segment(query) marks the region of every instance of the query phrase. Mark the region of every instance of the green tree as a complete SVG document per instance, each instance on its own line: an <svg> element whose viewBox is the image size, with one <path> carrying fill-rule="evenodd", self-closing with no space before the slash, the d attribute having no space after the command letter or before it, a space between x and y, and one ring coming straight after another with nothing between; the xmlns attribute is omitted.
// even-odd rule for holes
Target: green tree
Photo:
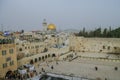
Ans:
<svg viewBox="0 0 120 80"><path fill-rule="evenodd" d="M95 30L94 33L94 37L101 37L101 28L99 28Z"/></svg>
<svg viewBox="0 0 120 80"><path fill-rule="evenodd" d="M103 31L102 37L107 37L107 29L106 27Z"/></svg>

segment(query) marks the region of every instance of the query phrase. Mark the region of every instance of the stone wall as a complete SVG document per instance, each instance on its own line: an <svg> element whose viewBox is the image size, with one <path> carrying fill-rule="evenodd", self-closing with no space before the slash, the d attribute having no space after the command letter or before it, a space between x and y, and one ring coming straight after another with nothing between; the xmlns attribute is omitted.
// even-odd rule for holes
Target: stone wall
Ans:
<svg viewBox="0 0 120 80"><path fill-rule="evenodd" d="M72 37L70 46L73 47L74 50L78 52L90 52L105 53L120 53L120 38L89 38L77 37L73 36L75 37Z"/></svg>

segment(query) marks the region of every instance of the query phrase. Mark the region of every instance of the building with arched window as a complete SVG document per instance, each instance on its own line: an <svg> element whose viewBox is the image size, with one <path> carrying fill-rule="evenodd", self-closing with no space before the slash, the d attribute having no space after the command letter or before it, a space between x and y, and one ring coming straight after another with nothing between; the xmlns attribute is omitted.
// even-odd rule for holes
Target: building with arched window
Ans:
<svg viewBox="0 0 120 80"><path fill-rule="evenodd" d="M5 75L8 71L12 70L11 71L17 70L17 63L16 50L16 45L14 44L14 40L12 39L8 39L3 37L1 38L0 39L0 77L5 77Z"/></svg>

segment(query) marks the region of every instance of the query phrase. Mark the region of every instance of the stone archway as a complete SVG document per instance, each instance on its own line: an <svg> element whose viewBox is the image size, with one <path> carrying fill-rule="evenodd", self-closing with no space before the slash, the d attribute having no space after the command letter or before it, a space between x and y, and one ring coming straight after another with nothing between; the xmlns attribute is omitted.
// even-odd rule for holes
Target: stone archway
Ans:
<svg viewBox="0 0 120 80"><path fill-rule="evenodd" d="M48 54L48 57L50 57L50 54Z"/></svg>
<svg viewBox="0 0 120 80"><path fill-rule="evenodd" d="M44 60L44 56L42 56L42 60Z"/></svg>
<svg viewBox="0 0 120 80"><path fill-rule="evenodd" d="M47 55L45 55L45 59L47 59Z"/></svg>
<svg viewBox="0 0 120 80"><path fill-rule="evenodd" d="M12 74L12 70L9 70L6 72L5 79L8 78L6 79L11 79L12 75L10 74Z"/></svg>
<svg viewBox="0 0 120 80"><path fill-rule="evenodd" d="M54 54L52 54L52 57L56 57L56 55Z"/></svg>
<svg viewBox="0 0 120 80"><path fill-rule="evenodd" d="M35 62L37 62L37 58L35 58Z"/></svg>
<svg viewBox="0 0 120 80"><path fill-rule="evenodd" d="M41 57L39 57L39 61L41 61Z"/></svg>

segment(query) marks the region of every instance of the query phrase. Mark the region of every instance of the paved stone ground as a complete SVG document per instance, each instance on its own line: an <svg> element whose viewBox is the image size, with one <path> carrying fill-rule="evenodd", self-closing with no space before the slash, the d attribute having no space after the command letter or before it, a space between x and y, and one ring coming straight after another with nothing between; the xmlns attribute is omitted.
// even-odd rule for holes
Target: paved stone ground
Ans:
<svg viewBox="0 0 120 80"><path fill-rule="evenodd" d="M105 80L106 77L107 79L108 80L120 80L120 63L118 62L103 61L97 60L92 60L86 59L78 58L70 62L66 61L59 61L57 65L56 62L56 61L46 64L46 62L42 63L39 67L36 67L36 69L38 73L41 72L41 68L44 68L46 72L48 72L67 75L73 74L74 76L83 77L91 78L92 79L101 78L101 80ZM118 68L118 70L117 71L113 69L117 66ZM97 71L95 70L95 66L99 68L98 69ZM54 69L52 71L51 67L52 65Z"/></svg>

